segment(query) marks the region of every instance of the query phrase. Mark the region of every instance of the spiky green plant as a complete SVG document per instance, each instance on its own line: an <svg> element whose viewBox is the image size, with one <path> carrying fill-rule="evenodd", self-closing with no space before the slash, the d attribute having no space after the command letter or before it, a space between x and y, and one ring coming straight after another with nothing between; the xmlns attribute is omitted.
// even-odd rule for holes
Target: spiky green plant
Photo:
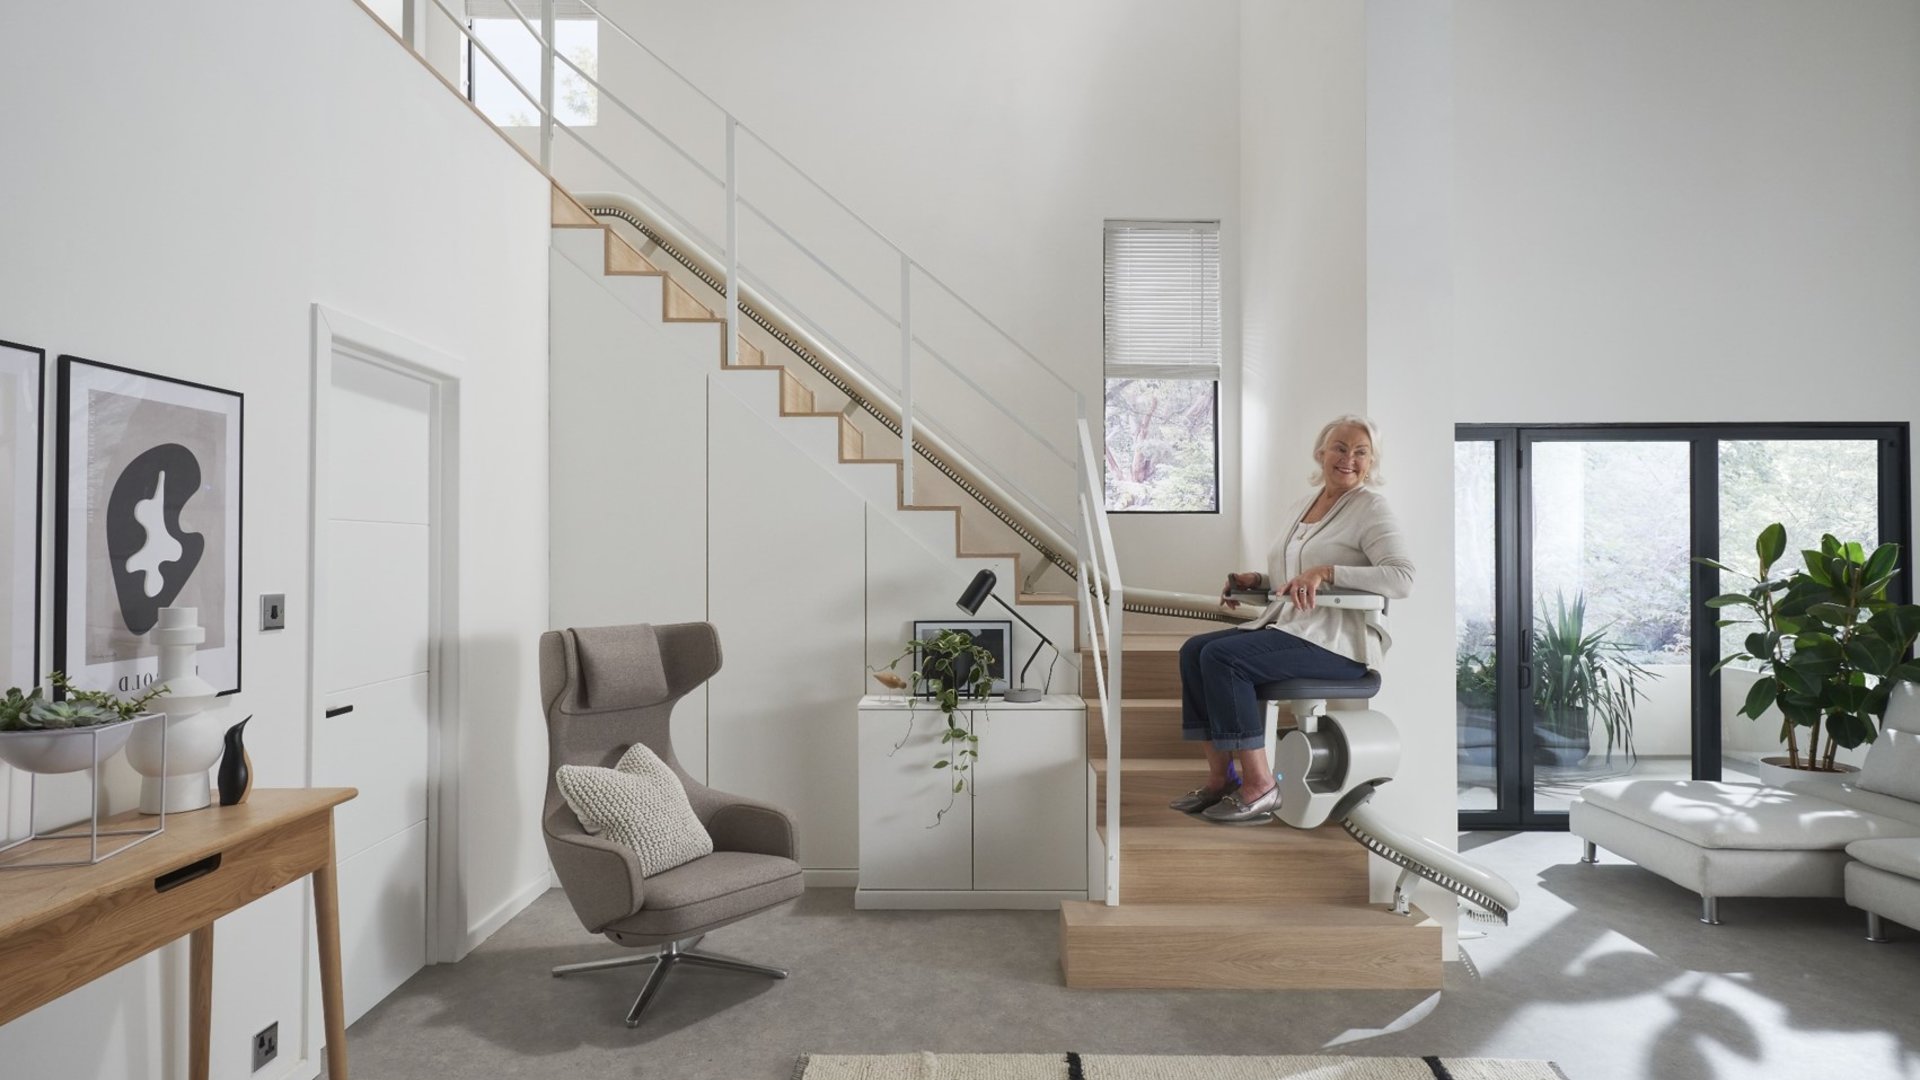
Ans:
<svg viewBox="0 0 1920 1080"><path fill-rule="evenodd" d="M1590 734L1595 722L1605 731L1607 761L1617 745L1630 757L1637 756L1633 746L1633 709L1646 696L1638 686L1639 679L1654 677L1648 669L1629 658L1625 645L1607 637L1611 624L1588 630L1585 593L1577 593L1570 605L1563 593L1556 593L1556 609L1550 617L1544 609L1536 615L1532 637L1531 662L1535 672L1533 702L1544 727L1570 739Z"/></svg>

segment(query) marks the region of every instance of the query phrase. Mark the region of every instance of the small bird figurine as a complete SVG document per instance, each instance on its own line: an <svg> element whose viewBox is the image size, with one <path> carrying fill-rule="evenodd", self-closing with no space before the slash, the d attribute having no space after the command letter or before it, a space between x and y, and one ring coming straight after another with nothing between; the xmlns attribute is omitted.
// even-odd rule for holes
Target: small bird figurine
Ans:
<svg viewBox="0 0 1920 1080"><path fill-rule="evenodd" d="M874 679L882 686L895 691L902 690L907 687L907 683L897 675L890 671L874 672Z"/></svg>
<svg viewBox="0 0 1920 1080"><path fill-rule="evenodd" d="M252 779L250 758L243 744L243 730L252 717L251 715L227 729L223 739L224 749L217 775L220 806L233 806L244 802L251 790Z"/></svg>

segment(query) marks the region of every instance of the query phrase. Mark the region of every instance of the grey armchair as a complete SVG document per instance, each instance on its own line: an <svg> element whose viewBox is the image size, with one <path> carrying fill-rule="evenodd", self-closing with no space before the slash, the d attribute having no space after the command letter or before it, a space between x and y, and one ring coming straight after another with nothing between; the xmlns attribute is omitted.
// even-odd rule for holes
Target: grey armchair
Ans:
<svg viewBox="0 0 1920 1080"><path fill-rule="evenodd" d="M692 950L707 932L797 898L804 890L792 819L774 806L713 790L688 775L673 752L669 719L675 703L720 670L721 654L717 634L710 623L571 629L544 633L540 643L541 689L551 748L542 824L546 845L566 895L585 928L626 947L655 947L650 953L555 967L555 977L642 964L654 965L625 1022L635 1027L671 969L683 963L786 978L786 971ZM714 853L644 879L631 850L586 831L558 790L554 775L563 764L612 767L633 743L645 743L680 776L696 814L714 840Z"/></svg>

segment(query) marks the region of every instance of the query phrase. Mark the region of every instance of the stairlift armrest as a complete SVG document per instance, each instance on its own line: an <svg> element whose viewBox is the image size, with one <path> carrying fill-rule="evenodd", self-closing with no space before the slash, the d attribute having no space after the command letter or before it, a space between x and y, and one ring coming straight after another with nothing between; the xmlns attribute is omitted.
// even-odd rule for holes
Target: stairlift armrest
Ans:
<svg viewBox="0 0 1920 1080"><path fill-rule="evenodd" d="M570 832L550 826L544 834L549 855L566 895L584 926L591 932L602 932L607 925L637 913L644 906L644 879L633 851L609 839L582 832Z"/></svg>
<svg viewBox="0 0 1920 1080"><path fill-rule="evenodd" d="M1316 592L1315 605L1348 610L1386 612L1389 598L1376 593L1324 586Z"/></svg>

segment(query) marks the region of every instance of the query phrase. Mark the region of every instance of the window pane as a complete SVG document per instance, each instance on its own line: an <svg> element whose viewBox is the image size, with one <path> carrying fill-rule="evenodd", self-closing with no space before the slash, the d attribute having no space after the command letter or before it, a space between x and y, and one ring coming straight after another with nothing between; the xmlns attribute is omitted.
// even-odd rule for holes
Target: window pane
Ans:
<svg viewBox="0 0 1920 1080"><path fill-rule="evenodd" d="M1564 813L1581 786L1624 775L1678 777L1692 776L1689 445L1684 442L1536 442L1532 457L1533 632L1529 645L1531 722L1534 736L1533 810Z"/></svg>
<svg viewBox="0 0 1920 1080"><path fill-rule="evenodd" d="M1456 694L1458 810L1465 811L1498 810L1495 645L1497 609L1496 545L1497 541L1495 443L1488 441L1457 442L1454 474L1456 517L1455 566L1456 594Z"/></svg>
<svg viewBox="0 0 1920 1080"><path fill-rule="evenodd" d="M1108 511L1211 512L1217 510L1216 382L1209 380L1143 379L1106 379L1105 405L1106 495Z"/></svg>
<svg viewBox="0 0 1920 1080"><path fill-rule="evenodd" d="M1729 440L1719 443L1720 520L1719 560L1749 575L1758 570L1755 542L1760 531L1773 521L1784 524L1788 551L1772 571L1774 578L1804 567L1801 550L1818 547L1823 533L1872 547L1880 541L1878 445L1872 440ZM1759 721L1736 715L1756 678L1752 664L1740 663L1723 668L1721 681L1722 768L1728 780L1756 777L1755 762L1761 757L1782 754L1777 713ZM1744 639L1755 627L1745 624L1721 628L1720 657L1742 650ZM1720 591L1745 591L1753 582L1738 575L1721 573ZM1722 616L1737 617L1740 609L1728 608Z"/></svg>
<svg viewBox="0 0 1920 1080"><path fill-rule="evenodd" d="M490 51L529 94L540 93L541 48L537 39L517 18L475 18L471 25L476 40ZM471 100L491 121L500 126L538 126L540 115L538 104L520 92L487 55L474 50L469 89ZM563 62L555 62L555 119L566 126L587 126L597 122L597 93L574 69ZM591 19L556 19L554 37L558 51L588 75L597 78L598 21Z"/></svg>

